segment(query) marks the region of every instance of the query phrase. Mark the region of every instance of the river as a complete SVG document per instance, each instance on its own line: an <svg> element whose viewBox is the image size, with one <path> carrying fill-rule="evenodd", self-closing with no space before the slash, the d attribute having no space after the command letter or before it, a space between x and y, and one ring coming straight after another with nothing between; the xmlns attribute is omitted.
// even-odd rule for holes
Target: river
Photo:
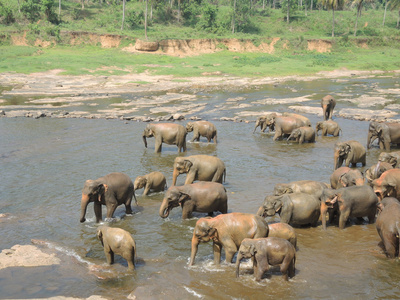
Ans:
<svg viewBox="0 0 400 300"><path fill-rule="evenodd" d="M0 270L0 298L44 298L58 296L83 297L98 295L111 299L125 299L130 293L141 299L399 299L400 275L400 260L388 260L378 246L379 238L374 224L352 224L342 230L330 225L325 232L320 226L313 228L296 228L298 245L295 276L286 283L276 269L258 284L251 273L249 263L243 263L241 276L236 279L234 265L223 263L219 266L213 265L212 244L200 244L195 266L188 267L192 232L197 219L204 215L195 213L191 220L182 220L180 207L173 209L168 219L160 219L158 212L164 193L158 193L142 196L143 189L136 192L139 206L133 205L134 214L127 217L121 205L115 213L117 221L109 225L129 230L136 242L138 259L135 272L129 272L123 259L116 255L116 263L110 267L106 265L103 249L95 234L97 226L94 222L93 204L89 204L86 223L79 223L81 190L86 179L94 179L115 171L127 173L131 178L154 171L162 172L171 186L173 161L178 154L175 146L164 146L161 154L154 153L154 139L148 139L149 148L145 149L140 136L147 123L113 119L57 118L4 118L0 119L0 172L2 180L0 186L0 212L8 215L0 224L0 250L7 249L16 244L31 244L31 239L45 240L63 261L60 265L30 268L13 267ZM328 182L333 169L333 147L336 142L354 139L366 145L368 122L333 116L344 132L339 138L318 136L315 143L299 145L291 142L273 141L270 133L253 132L255 119L261 111L292 111L290 105L308 106L320 110L319 99L329 93L337 98L336 114L343 109L364 109L379 112L384 109L394 112L394 120L400 111L399 87L400 77L378 77L284 82L278 86L268 85L249 88L178 91L186 97L171 100L167 105L187 105L187 94L195 97L189 101L199 105L195 113L187 113L186 117L194 115L213 122L218 130L218 144L189 143L187 152L179 155L207 154L217 156L224 161L227 171L225 186L228 193L229 212L255 213L265 197L273 191L274 184L307 179ZM90 111L108 108L114 103L134 101L152 96L132 93L110 100L95 100L101 104L95 108L87 103L78 109ZM358 167L363 171L376 162L381 150L375 146L367 151L367 167ZM323 118L317 114L304 113L314 125ZM220 121L221 117L233 118L239 116L242 122ZM143 107L138 113L147 114L152 107ZM304 102L288 101L299 97L306 98ZM4 109L12 98L4 96ZM180 175L177 184L183 184L185 176ZM269 222L280 221L276 215ZM177 121L183 125L188 121Z"/></svg>

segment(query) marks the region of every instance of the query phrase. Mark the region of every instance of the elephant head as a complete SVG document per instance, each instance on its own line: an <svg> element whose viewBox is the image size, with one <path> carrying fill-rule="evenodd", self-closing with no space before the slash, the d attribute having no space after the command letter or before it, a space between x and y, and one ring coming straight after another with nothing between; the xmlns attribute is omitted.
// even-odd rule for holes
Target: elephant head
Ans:
<svg viewBox="0 0 400 300"><path fill-rule="evenodd" d="M289 184L281 183L277 184L276 184L274 188L274 194L275 196L279 196L285 194L292 193L294 192L292 188L291 188Z"/></svg>
<svg viewBox="0 0 400 300"><path fill-rule="evenodd" d="M316 124L316 134L318 137L318 131L323 129L323 121L318 121Z"/></svg>
<svg viewBox="0 0 400 300"><path fill-rule="evenodd" d="M266 117L262 116L263 117L258 117L255 125L253 133L256 131L257 127L261 126L260 127L262 133L263 132L265 131L267 127L266 122Z"/></svg>
<svg viewBox="0 0 400 300"><path fill-rule="evenodd" d="M301 137L302 131L300 128L297 128L293 130L292 131L288 138L287 139L288 142L289 140L295 138L293 139L297 139Z"/></svg>
<svg viewBox="0 0 400 300"><path fill-rule="evenodd" d="M101 218L101 203L105 193L108 189L107 185L97 181L91 180L87 180L82 191L81 206L81 212L80 223L85 222L85 217L87 206L90 202L97 202L97 205L94 206L95 210L95 214L97 219Z"/></svg>
<svg viewBox="0 0 400 300"><path fill-rule="evenodd" d="M386 162L390 164L395 168L398 162L397 157L394 156L389 153L385 152L381 152L379 156L378 161L382 162Z"/></svg>
<svg viewBox="0 0 400 300"><path fill-rule="evenodd" d="M147 148L147 142L146 138L149 138L154 136L154 132L153 127L151 124L148 124L144 130L143 133L142 137L146 148Z"/></svg>
<svg viewBox="0 0 400 300"><path fill-rule="evenodd" d="M186 131L188 132L192 132L194 128L193 123L194 122L188 122L186 125Z"/></svg>
<svg viewBox="0 0 400 300"><path fill-rule="evenodd" d="M335 169L339 168L340 167L342 163L344 158L346 158L349 153L351 149L351 147L348 143L344 142L342 143L338 143L335 145L334 154Z"/></svg>
<svg viewBox="0 0 400 300"><path fill-rule="evenodd" d="M372 181L372 183L373 189L379 200L380 202L383 198L388 197L395 197L395 199L397 195L396 188L396 182L390 178L386 177L384 181L381 177Z"/></svg>
<svg viewBox="0 0 400 300"><path fill-rule="evenodd" d="M245 238L242 242L239 248L236 261L236 277L240 277L239 276L240 263L243 258L249 258L254 257L257 251L256 247L253 240L248 238Z"/></svg>
<svg viewBox="0 0 400 300"><path fill-rule="evenodd" d="M334 189L326 188L323 192L320 199L321 201L321 220L323 229L326 229L326 214L329 208L330 209L336 209L339 196L338 190Z"/></svg>
<svg viewBox="0 0 400 300"><path fill-rule="evenodd" d="M212 239L214 242L218 242L218 232L216 228L214 226L211 217L208 217L204 218L200 218L196 223L193 233L191 248L190 266L194 264L196 254L197 254L198 247L199 243L204 243L208 242Z"/></svg>
<svg viewBox="0 0 400 300"><path fill-rule="evenodd" d="M264 201L263 205L261 206L257 212L257 216L258 215L262 217L273 216L281 209L283 205L282 196L267 196Z"/></svg>
<svg viewBox="0 0 400 300"><path fill-rule="evenodd" d="M193 164L191 161L184 157L176 157L174 163L173 179L172 185L174 186L176 183L177 178L179 174L188 173Z"/></svg>
<svg viewBox="0 0 400 300"><path fill-rule="evenodd" d="M352 186L356 185L361 186L359 185L364 185L364 181L365 181L363 174L358 170L351 170L343 174L339 177L338 182L340 182L341 186L344 187Z"/></svg>
<svg viewBox="0 0 400 300"><path fill-rule="evenodd" d="M160 217L164 218L168 217L171 210L175 207L182 206L183 201L190 199L191 199L190 195L187 194L180 191L178 187L172 186L167 191L164 198L160 208L159 213Z"/></svg>
<svg viewBox="0 0 400 300"><path fill-rule="evenodd" d="M381 149L390 149L390 141L391 143L389 128L385 123L374 122L370 122L367 140L367 148L369 149L374 140L377 139L379 140L379 144Z"/></svg>
<svg viewBox="0 0 400 300"><path fill-rule="evenodd" d="M136 178L134 182L134 190L137 190L142 188L145 187L145 186L147 182L147 178L144 176L140 176L136 177Z"/></svg>

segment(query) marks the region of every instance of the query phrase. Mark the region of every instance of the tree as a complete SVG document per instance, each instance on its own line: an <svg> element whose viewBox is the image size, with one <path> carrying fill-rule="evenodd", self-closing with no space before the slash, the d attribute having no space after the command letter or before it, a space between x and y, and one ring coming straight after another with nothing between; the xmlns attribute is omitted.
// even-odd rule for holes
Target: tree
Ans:
<svg viewBox="0 0 400 300"><path fill-rule="evenodd" d="M385 25L385 21L387 9L388 5L390 2L386 0L385 3L384 14L382 27L383 26Z"/></svg>
<svg viewBox="0 0 400 300"><path fill-rule="evenodd" d="M397 9L398 9L398 16L396 28L399 28L400 24L400 0L392 0L390 1L391 7L392 10Z"/></svg>
<svg viewBox="0 0 400 300"><path fill-rule="evenodd" d="M358 19L361 15L361 11L364 3L367 3L375 1L373 0L353 0L352 5L357 7L356 21L355 24L354 35L355 37L357 33Z"/></svg>
<svg viewBox="0 0 400 300"><path fill-rule="evenodd" d="M344 0L319 0L319 2L329 10L330 8L332 11L332 37L334 37L335 20L335 16L334 14L337 9L342 7L344 3Z"/></svg>
<svg viewBox="0 0 400 300"><path fill-rule="evenodd" d="M126 0L123 0L123 9L122 20L121 31L124 30L125 14L125 10Z"/></svg>

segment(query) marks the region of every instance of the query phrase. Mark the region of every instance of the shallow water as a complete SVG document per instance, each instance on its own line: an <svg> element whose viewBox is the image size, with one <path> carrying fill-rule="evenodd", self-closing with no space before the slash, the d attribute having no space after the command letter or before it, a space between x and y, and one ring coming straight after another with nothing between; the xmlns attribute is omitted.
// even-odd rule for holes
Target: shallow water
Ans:
<svg viewBox="0 0 400 300"><path fill-rule="evenodd" d="M133 291L138 299L342 299L399 299L400 260L387 260L378 246L379 238L374 224L352 225L343 230L331 225L325 232L320 226L313 228L297 228L298 246L295 277L288 282L284 282L279 272L275 270L259 283L255 282L249 264L243 263L240 278L235 277L234 265L223 263L219 266L213 265L212 244L200 244L194 267L188 268L192 230L200 214L189 220L182 220L180 208L175 208L167 219L160 219L158 212L163 196L162 192L141 197L142 189L136 192L140 206L133 206L134 216L126 216L121 205L116 212L117 221L110 225L126 229L133 234L137 245L138 262L135 272L127 271L125 261L117 255L114 266L107 266L100 242L96 239L93 206L89 204L86 223L79 223L81 189L86 179L94 179L115 171L124 172L133 178L157 170L165 174L169 186L172 180L172 167L174 159L178 154L175 146L164 146L161 154L154 153L154 139L148 139L149 148L145 149L140 136L147 123L98 119L0 118L0 172L2 180L0 187L0 213L7 213L8 217L0 220L0 249L7 249L16 244L30 244L32 239L47 240L64 262L59 266L28 268L8 268L0 271L0 298L40 298L61 295L65 296L86 297L95 294L115 299L123 299ZM283 141L272 142L272 134L253 133L254 123L213 121L223 116L232 117L243 110L256 111L290 111L287 104L258 104L248 108L233 108L227 99L242 97L241 104L268 98L294 98L315 93L314 100L304 104L319 107L320 93L348 94L348 98L354 98L370 89L391 89L398 84L398 78L377 78L346 81L287 82L277 87L267 86L244 90L231 91L195 92L199 103L204 102L206 106L195 115L214 122L218 130L218 144L188 143L187 155L201 154L216 155L224 161L227 171L225 186L228 192L229 212L255 213L276 183L307 179L328 182L333 169L333 147L336 142L354 139L366 145L368 122L336 118L343 130L343 135L338 138L318 136L316 143L300 145ZM375 147L367 151L367 168L376 162L380 150ZM358 106L346 101L338 101L337 109ZM389 92L383 96L394 104L400 104L398 99ZM315 115L307 115L314 126L322 117ZM178 184L184 184L184 175L178 176ZM134 99L137 95L127 95L126 99ZM276 222L280 218L274 217L269 222ZM379 110L381 105L368 108ZM247 120L256 120L254 115Z"/></svg>

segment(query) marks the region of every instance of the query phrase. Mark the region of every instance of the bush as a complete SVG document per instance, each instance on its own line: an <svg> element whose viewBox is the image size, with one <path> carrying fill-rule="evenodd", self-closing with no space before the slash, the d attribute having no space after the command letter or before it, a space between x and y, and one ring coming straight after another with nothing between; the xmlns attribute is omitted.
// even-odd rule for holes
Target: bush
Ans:
<svg viewBox="0 0 400 300"><path fill-rule="evenodd" d="M24 16L31 22L35 22L39 19L40 15L39 13L40 9L39 0L25 0L21 5L21 11Z"/></svg>
<svg viewBox="0 0 400 300"><path fill-rule="evenodd" d="M14 22L15 22L15 20L12 9L11 7L6 5L1 2L0 3L0 23L2 23L8 25Z"/></svg>
<svg viewBox="0 0 400 300"><path fill-rule="evenodd" d="M144 12L142 11L137 12L137 13L133 11L127 14L126 23L129 27L133 29L139 26L144 24ZM149 19L148 20L149 22Z"/></svg>
<svg viewBox="0 0 400 300"><path fill-rule="evenodd" d="M211 32L215 32L217 29L216 20L218 11L218 7L214 5L212 5L208 3L203 3L201 10L201 15L200 20L197 24L196 28L204 30Z"/></svg>

